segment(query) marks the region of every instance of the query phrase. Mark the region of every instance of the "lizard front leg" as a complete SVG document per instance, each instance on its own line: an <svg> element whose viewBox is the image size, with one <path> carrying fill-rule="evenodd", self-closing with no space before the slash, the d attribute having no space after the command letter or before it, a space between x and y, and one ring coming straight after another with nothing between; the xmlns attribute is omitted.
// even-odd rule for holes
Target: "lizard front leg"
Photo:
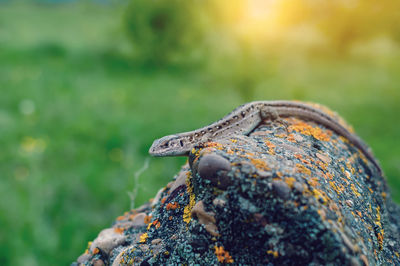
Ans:
<svg viewBox="0 0 400 266"><path fill-rule="evenodd" d="M269 123L273 122L277 122L283 125L285 128L287 130L289 126L288 122L283 119L279 114L279 112L277 109L277 108L270 106L261 106L260 109L260 115L261 119L265 124L265 122Z"/></svg>

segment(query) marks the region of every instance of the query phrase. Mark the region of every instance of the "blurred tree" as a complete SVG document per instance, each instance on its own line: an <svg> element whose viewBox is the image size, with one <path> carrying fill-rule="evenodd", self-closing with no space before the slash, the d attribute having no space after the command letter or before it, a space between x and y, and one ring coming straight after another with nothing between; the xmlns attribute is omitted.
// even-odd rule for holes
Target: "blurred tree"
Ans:
<svg viewBox="0 0 400 266"><path fill-rule="evenodd" d="M358 0L344 1L340 0L330 1L298 0L282 0L276 5L277 22L286 32L294 29L298 24L306 24L311 25L321 32L325 36L329 42L329 49L343 54L347 52L352 45L358 42L364 42L383 35L388 36L393 39L398 39L400 31L400 1L392 0L373 1L371 0Z"/></svg>
<svg viewBox="0 0 400 266"><path fill-rule="evenodd" d="M135 0L130 2L125 18L125 23L127 32L134 46L136 57L147 63L154 64L164 64L169 62L186 61L198 57L199 52L202 48L202 44L205 28L202 23L201 10L202 6L200 1L191 0Z"/></svg>

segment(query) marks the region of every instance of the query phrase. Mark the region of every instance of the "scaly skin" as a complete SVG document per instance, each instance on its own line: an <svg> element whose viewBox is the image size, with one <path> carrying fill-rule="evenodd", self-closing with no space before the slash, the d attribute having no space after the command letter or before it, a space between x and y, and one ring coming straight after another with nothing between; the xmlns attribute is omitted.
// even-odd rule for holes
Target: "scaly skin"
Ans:
<svg viewBox="0 0 400 266"><path fill-rule="evenodd" d="M380 174L382 174L381 168L367 146L355 135L350 132L333 118L320 110L303 103L290 101L254 101L240 106L221 119L205 127L193 131L170 135L161 138L154 141L148 152L153 156L187 156L194 146L226 136L243 135L247 135L251 132L263 121L272 121L279 118L288 117L297 117L301 119L311 121L322 125L347 139L365 155L377 168Z"/></svg>

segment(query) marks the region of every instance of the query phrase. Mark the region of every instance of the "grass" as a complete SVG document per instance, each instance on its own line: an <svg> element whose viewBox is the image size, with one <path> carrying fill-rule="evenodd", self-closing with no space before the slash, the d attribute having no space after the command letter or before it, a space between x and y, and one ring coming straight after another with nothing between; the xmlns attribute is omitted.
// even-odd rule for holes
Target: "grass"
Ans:
<svg viewBox="0 0 400 266"><path fill-rule="evenodd" d="M398 57L372 58L321 59L304 57L278 56L268 63L268 73L250 92L240 87L235 79L224 78L217 73L188 70L181 67L155 69L138 65L129 56L129 45L121 29L123 9L119 7L82 4L73 4L54 6L20 4L8 4L0 7L0 141L1 145L0 160L0 196L0 265L43 265L68 264L84 251L88 241L93 239L101 229L110 225L114 218L130 208L128 192L134 189L134 175L149 157L147 151L154 139L167 134L195 129L221 117L246 100L265 99L295 99L319 102L336 110L355 127L358 134L371 146L382 164L396 201L400 202L400 125L397 121L400 110L400 61ZM135 202L136 206L145 202L170 180L184 162L185 158L151 158L149 168L139 177L139 189Z"/></svg>

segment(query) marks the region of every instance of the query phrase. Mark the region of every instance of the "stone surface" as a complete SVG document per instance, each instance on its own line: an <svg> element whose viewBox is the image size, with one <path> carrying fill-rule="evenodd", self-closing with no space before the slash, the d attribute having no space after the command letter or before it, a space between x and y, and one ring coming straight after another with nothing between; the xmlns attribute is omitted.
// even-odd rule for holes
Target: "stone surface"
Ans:
<svg viewBox="0 0 400 266"><path fill-rule="evenodd" d="M218 236L218 229L216 225L215 214L215 213L210 212L206 212L204 208L204 204L203 201L198 201L194 206L191 211L192 216L198 218L199 223L203 225L207 232L214 236Z"/></svg>
<svg viewBox="0 0 400 266"><path fill-rule="evenodd" d="M207 154L205 151L198 164L194 167L197 172L201 178L210 180L212 184L213 184L220 188L224 189L231 184L230 178L226 174L231 168L230 162L222 156L214 154ZM197 166L197 170L196 167Z"/></svg>
<svg viewBox="0 0 400 266"><path fill-rule="evenodd" d="M233 136L197 147L189 154L189 161L169 184L158 193L157 200L118 217L113 228L102 232L79 259L77 264L90 265L99 260L104 261L106 265L214 265L218 264L269 265L400 265L399 251L400 209L391 199L385 180L366 158L345 139L319 125L293 118L261 125L248 136ZM136 223L136 217L140 217L140 223Z"/></svg>
<svg viewBox="0 0 400 266"><path fill-rule="evenodd" d="M114 229L110 228L102 230L98 236L93 242L90 248L90 250L93 254L95 248L97 248L107 254L109 254L111 250L125 242L127 237Z"/></svg>

